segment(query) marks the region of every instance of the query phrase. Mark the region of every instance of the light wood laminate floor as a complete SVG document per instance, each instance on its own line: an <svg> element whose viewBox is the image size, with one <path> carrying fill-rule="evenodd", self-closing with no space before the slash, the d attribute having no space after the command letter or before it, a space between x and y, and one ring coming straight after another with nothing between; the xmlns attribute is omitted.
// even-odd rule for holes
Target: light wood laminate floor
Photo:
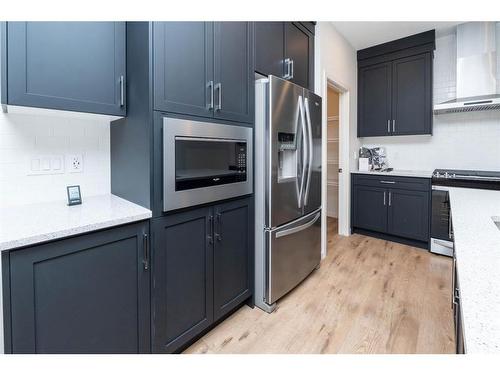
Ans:
<svg viewBox="0 0 500 375"><path fill-rule="evenodd" d="M451 284L451 260L416 248L360 235L345 237L337 235L336 220L328 219L328 255L321 263L321 267L289 294L279 301L277 310L271 314L244 306L187 349L184 353L453 353L455 348L452 312L450 306Z"/></svg>

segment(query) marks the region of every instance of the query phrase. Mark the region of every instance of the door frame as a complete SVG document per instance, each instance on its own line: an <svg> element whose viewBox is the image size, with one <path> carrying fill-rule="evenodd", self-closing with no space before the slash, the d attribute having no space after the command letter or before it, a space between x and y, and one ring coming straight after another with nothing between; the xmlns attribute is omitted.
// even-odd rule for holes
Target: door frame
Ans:
<svg viewBox="0 0 500 375"><path fill-rule="evenodd" d="M350 91L345 85L335 78L328 76L324 69L322 75L320 96L323 98L322 117L322 205L322 259L326 257L327 253L327 245L328 241L327 236L327 160L327 113L328 87L332 88L339 93L339 168L343 169L339 176L338 197L338 234L348 236L350 235L349 222L349 204L350 200L349 195L350 191L349 187L350 181L349 141L350 133L349 123Z"/></svg>

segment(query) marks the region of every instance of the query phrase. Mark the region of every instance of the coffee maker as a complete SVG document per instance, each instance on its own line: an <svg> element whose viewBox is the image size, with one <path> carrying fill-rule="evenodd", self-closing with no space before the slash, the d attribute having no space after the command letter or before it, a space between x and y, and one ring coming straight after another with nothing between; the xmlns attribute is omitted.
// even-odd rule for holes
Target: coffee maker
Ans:
<svg viewBox="0 0 500 375"><path fill-rule="evenodd" d="M359 151L359 158L368 158L368 162L370 166L370 170L383 171L388 171L388 163L387 158L386 151L384 147L377 147L373 148L361 147Z"/></svg>

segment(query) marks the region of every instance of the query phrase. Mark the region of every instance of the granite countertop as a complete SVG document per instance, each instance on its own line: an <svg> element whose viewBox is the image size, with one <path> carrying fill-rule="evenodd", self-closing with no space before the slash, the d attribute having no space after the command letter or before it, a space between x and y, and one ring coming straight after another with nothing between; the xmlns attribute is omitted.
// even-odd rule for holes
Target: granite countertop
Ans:
<svg viewBox="0 0 500 375"><path fill-rule="evenodd" d="M450 196L458 276L460 291L460 300L462 308L464 339L467 353L500 353L500 232L491 217L500 217L500 191L459 188L449 188Z"/></svg>
<svg viewBox="0 0 500 375"><path fill-rule="evenodd" d="M394 169L394 170L390 172L372 171L361 171L357 170L351 171L352 173L361 174L377 175L392 176L412 177L431 178L432 176L433 171L406 170L398 170Z"/></svg>
<svg viewBox="0 0 500 375"><path fill-rule="evenodd" d="M79 234L151 218L151 211L114 195L110 194L84 198L82 205L68 206L66 201L31 204L0 208L0 251L7 250L48 241Z"/></svg>

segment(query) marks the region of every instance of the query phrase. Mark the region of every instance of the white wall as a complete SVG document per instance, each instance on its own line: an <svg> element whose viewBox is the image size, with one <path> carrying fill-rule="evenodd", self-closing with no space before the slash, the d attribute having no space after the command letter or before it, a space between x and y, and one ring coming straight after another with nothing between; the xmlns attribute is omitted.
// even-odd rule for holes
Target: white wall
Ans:
<svg viewBox="0 0 500 375"><path fill-rule="evenodd" d="M432 170L438 168L461 169L500 170L500 111L484 111L448 114L434 115L433 136L409 136L368 138L362 139L362 143L367 146L382 146L386 147L389 163L391 167L399 169ZM438 103L455 98L456 90L456 40L455 35L449 35L437 39L434 63L434 90L433 95L434 103ZM500 68L496 73L500 84Z"/></svg>
<svg viewBox="0 0 500 375"><path fill-rule="evenodd" d="M110 193L110 125L108 119L90 115L62 115L54 112L47 115L42 109L29 114L0 113L0 207L29 203L60 200L66 200L66 185L81 185L82 197ZM65 173L50 175L28 175L31 157L37 155L66 155L81 154L84 162L83 173L69 173L66 167Z"/></svg>
<svg viewBox="0 0 500 375"><path fill-rule="evenodd" d="M349 184L350 178L349 174L350 166L354 160L352 153L348 150L358 148L358 141L356 137L357 112L357 62L356 51L330 22L320 22L316 25L315 42L315 88L317 93L324 97L326 92L326 78L330 79L347 91L341 98L341 104L340 115L347 119L348 128L340 126L340 167L345 172L340 176L339 197L339 234L348 235L350 218L349 207L350 197ZM324 129L326 129L326 110L324 113ZM324 234L323 240L324 250L326 245L326 234ZM326 153L325 151L323 163L326 169ZM322 147L327 147L325 141ZM326 190L325 183L322 190ZM326 220L325 214L322 221ZM348 143L349 149L345 148Z"/></svg>

